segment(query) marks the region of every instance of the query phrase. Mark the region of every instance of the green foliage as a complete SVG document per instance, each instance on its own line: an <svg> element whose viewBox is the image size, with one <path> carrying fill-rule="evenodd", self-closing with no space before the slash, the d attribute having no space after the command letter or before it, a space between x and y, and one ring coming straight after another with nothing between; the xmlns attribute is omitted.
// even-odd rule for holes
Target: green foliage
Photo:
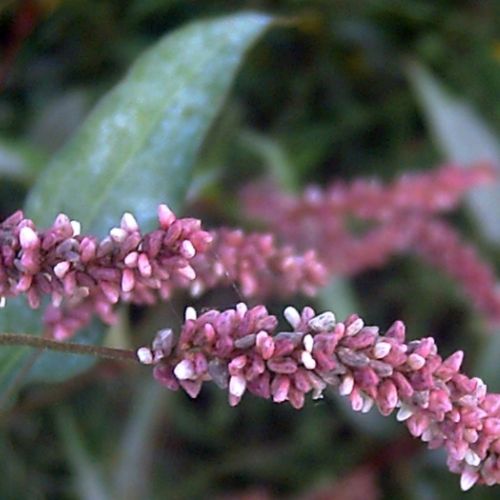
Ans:
<svg viewBox="0 0 500 500"><path fill-rule="evenodd" d="M41 224L49 224L61 210L80 221L85 230L103 237L125 211L133 211L144 230L152 230L156 222L156 206L167 201L176 211L180 208L191 178L191 171L202 143L222 104L241 61L249 47L271 22L269 17L256 14L244 14L236 16L194 23L162 39L136 61L123 81L103 98L65 148L52 160L31 191L27 203L27 213Z"/></svg>

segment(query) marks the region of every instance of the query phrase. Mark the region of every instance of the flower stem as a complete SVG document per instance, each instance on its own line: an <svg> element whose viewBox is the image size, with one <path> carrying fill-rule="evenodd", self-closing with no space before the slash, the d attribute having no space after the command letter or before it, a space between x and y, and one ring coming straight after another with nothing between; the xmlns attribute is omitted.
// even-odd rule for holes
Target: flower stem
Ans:
<svg viewBox="0 0 500 500"><path fill-rule="evenodd" d="M88 355L102 358L125 361L133 361L138 362L135 351L126 349L119 349L99 346L56 341L37 336L25 334L8 333L4 333L0 335L0 345L27 346L40 349L64 352L69 354Z"/></svg>

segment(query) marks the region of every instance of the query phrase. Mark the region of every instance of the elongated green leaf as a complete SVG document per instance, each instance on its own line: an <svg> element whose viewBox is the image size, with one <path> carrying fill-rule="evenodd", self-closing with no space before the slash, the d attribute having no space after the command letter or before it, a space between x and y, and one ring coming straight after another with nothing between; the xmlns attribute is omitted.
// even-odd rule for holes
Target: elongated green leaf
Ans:
<svg viewBox="0 0 500 500"><path fill-rule="evenodd" d="M416 63L409 67L410 82L413 86L420 100L424 114L428 121L432 131L433 137L447 159L465 165L480 161L489 161L498 167L500 172L500 141L498 137L468 103L450 95L439 82L424 68ZM485 236L493 242L500 243L500 226L498 222L500 215L500 182L494 185L478 188L470 193L468 199L469 206L478 220L478 225L482 230Z"/></svg>
<svg viewBox="0 0 500 500"><path fill-rule="evenodd" d="M244 55L255 40L270 25L270 17L258 14L247 13L218 19L194 23L162 39L133 65L125 79L101 101L72 140L53 160L30 195L27 204L28 214L40 223L49 224L60 210L80 220L84 228L103 235L115 224L124 211L133 211L145 228L151 228L155 222L155 207L165 200L177 210L180 206L189 183L191 170L202 142L222 104Z"/></svg>
<svg viewBox="0 0 500 500"><path fill-rule="evenodd" d="M123 211L133 211L146 231L156 225L156 206L164 201L178 210L186 195L197 154L222 105L237 71L248 49L272 22L270 17L253 13L244 13L232 16L194 23L165 37L137 60L124 79L101 100L74 136L50 163L30 193L26 208L29 215L40 226L49 225L60 211L82 222L84 230L101 236L118 223ZM89 358L44 353L37 360L30 375L37 380L61 380L89 368ZM0 331L40 334L41 314L26 311L27 306L23 298L8 302L7 308L0 312ZM0 356L0 387L29 365L25 349L9 348L9 353ZM89 329L80 335L81 342L95 341L103 332L103 327Z"/></svg>

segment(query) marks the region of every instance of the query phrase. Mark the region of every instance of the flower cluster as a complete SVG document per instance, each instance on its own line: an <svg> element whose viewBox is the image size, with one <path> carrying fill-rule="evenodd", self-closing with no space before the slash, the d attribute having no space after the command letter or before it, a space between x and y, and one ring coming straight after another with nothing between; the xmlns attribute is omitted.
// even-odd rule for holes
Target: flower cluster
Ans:
<svg viewBox="0 0 500 500"><path fill-rule="evenodd" d="M448 211L456 206L461 196L469 189L493 178L493 171L483 164L466 169L453 166L445 166L432 172L406 175L385 186L379 182L360 179L349 184L335 183L324 191L316 187L307 188L301 197L282 193L274 188L247 188L244 193L245 206L249 215L260 218L284 241L300 249L310 248L315 249L331 275L350 276L370 268L383 265L392 255L403 252L415 253L456 279L479 310L493 323L500 323L500 290L493 271L489 265L483 262L472 246L466 245L450 226L435 216L437 212ZM349 226L353 217L371 225L363 231L354 230Z"/></svg>
<svg viewBox="0 0 500 500"><path fill-rule="evenodd" d="M112 308L120 299L142 303L152 302L155 291L162 296L169 296L172 286L185 286L196 277L190 262L197 252L205 252L211 241L211 236L201 229L200 221L195 219L178 219L164 204L158 207L159 228L143 236L134 217L127 212L122 218L120 226L110 230L109 235L100 241L96 237L80 235L80 224L63 214L59 215L51 227L38 233L32 220L24 218L22 212L17 212L0 224L0 294L4 297L25 293L32 308L39 307L41 295L50 295L52 308L48 313L48 322L54 326L54 336L59 339L67 338L77 326L75 317L68 317L68 323L58 322L56 311L62 311L64 307L72 308L81 302L92 305L91 310L101 315L104 320L110 320Z"/></svg>
<svg viewBox="0 0 500 500"><path fill-rule="evenodd" d="M211 380L228 391L230 405L238 404L245 392L279 403L287 401L297 410L304 405L306 393L311 393L313 399L321 398L327 387L336 387L340 394L349 398L353 410L367 412L375 405L383 416L397 410L396 420L405 422L411 434L425 442L432 448L445 447L450 469L461 474L461 486L465 491L477 483L500 484L500 394L488 393L482 379L469 377L460 372L464 352L458 351L445 359L439 355L433 337L405 342L405 325L397 320L382 336L378 327L365 325L359 316L351 315L343 322L337 322L332 311L317 315L311 307L305 307L300 314L294 307L285 308L284 315L291 327L288 331L278 331L278 320L261 305L249 309L241 302L236 308L223 311L209 310L198 316L193 308L186 309L186 320L177 339L171 329L159 331L151 346L138 349L137 356L142 363L154 365L154 377L169 389L175 390L181 387L193 398L198 395L203 382Z"/></svg>
<svg viewBox="0 0 500 500"><path fill-rule="evenodd" d="M112 228L108 236L100 241L92 236L80 234L80 224L61 213L49 229L41 231L19 211L0 224L0 297L25 294L32 309L39 307L42 295L49 295L51 300L44 317L47 328L57 340L67 339L88 323L95 313L108 325L115 321L115 305L120 301L152 305L159 299L166 300L177 288L190 288L193 294L198 294L209 288L236 282L246 297L263 296L280 291L281 295L302 292L312 294L325 280L325 269L310 250L301 256L295 254L291 247L276 247L271 235L259 234L246 235L240 230L220 230L209 232L203 230L198 219L177 217L166 205L159 205L158 210L159 227L155 230L143 235L132 213L124 213L119 227Z"/></svg>
<svg viewBox="0 0 500 500"><path fill-rule="evenodd" d="M283 193L271 184L249 186L242 192L247 212L251 215L268 222L283 234L289 234L289 239L293 239L293 228L289 226L290 221L312 218L321 221L353 216L363 220L383 221L409 213L430 214L451 210L456 207L465 193L475 186L495 180L495 173L491 166L484 164L479 164L466 169L456 165L445 165L428 172L405 173L390 184L384 185L380 180L359 178L349 183L341 181L335 182L324 190L316 186L310 186L299 196Z"/></svg>
<svg viewBox="0 0 500 500"><path fill-rule="evenodd" d="M210 251L196 256L192 264L197 276L190 288L193 295L197 296L207 289L212 289L218 286L236 284L245 298L259 297L261 299L271 296L284 297L299 293L311 296L322 286L326 284L328 274L326 268L318 259L314 251L310 250L301 255L297 254L291 245L277 246L272 234L253 233L247 234L240 229L223 228L209 232L213 239Z"/></svg>

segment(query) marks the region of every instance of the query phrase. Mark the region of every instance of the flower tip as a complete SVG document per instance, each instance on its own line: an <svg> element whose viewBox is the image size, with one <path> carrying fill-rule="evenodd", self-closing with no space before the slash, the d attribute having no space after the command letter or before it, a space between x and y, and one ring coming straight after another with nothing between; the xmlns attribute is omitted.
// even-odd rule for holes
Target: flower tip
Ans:
<svg viewBox="0 0 500 500"><path fill-rule="evenodd" d="M375 344L375 345L373 349L373 354L376 359L381 359L388 355L392 348L392 346L389 342L380 341Z"/></svg>
<svg viewBox="0 0 500 500"><path fill-rule="evenodd" d="M477 453L470 449L468 449L465 455L465 459L466 463L472 466L477 467L481 463L481 459L479 455Z"/></svg>
<svg viewBox="0 0 500 500"><path fill-rule="evenodd" d="M196 250L194 246L191 241L187 240L184 240L181 245L180 251L182 256L186 258L187 259L192 259L196 254Z"/></svg>
<svg viewBox="0 0 500 500"><path fill-rule="evenodd" d="M230 377L229 384L229 394L237 398L241 398L246 390L246 382L245 378L241 375L235 375Z"/></svg>
<svg viewBox="0 0 500 500"><path fill-rule="evenodd" d="M120 224L121 228L127 232L134 232L139 230L139 226L137 221L133 214L129 213L130 212L125 212L122 216Z"/></svg>
<svg viewBox="0 0 500 500"><path fill-rule="evenodd" d="M124 293L128 293L132 291L134 289L135 285L135 278L134 271L130 269L126 268L128 269L124 269L122 276L121 284L121 288Z"/></svg>
<svg viewBox="0 0 500 500"><path fill-rule="evenodd" d="M196 320L197 318L197 313L194 307L188 306L190 307L186 307L185 312L185 321L192 320Z"/></svg>
<svg viewBox="0 0 500 500"><path fill-rule="evenodd" d="M68 216L66 214L62 213L61 213L57 215L54 222L54 226L57 227L62 227L67 225L70 224L70 220Z"/></svg>
<svg viewBox="0 0 500 500"><path fill-rule="evenodd" d="M136 352L137 357L140 363L147 365L149 365L153 363L153 355L150 349L146 347L140 347Z"/></svg>
<svg viewBox="0 0 500 500"><path fill-rule="evenodd" d="M402 422L407 420L413 415L413 411L412 408L404 404L403 403L397 413L396 418L397 421Z"/></svg>
<svg viewBox="0 0 500 500"><path fill-rule="evenodd" d="M163 229L168 229L171 225L176 219L176 217L172 210L165 204L160 204L158 207L157 212L160 225Z"/></svg>
<svg viewBox="0 0 500 500"><path fill-rule="evenodd" d="M79 236L81 233L81 224L79 221L75 220L71 220L70 223L72 228L73 234L73 236Z"/></svg>
<svg viewBox="0 0 500 500"><path fill-rule="evenodd" d="M299 325L301 320L301 316L296 308L292 306L289 306L284 309L284 313L283 313L285 318L292 327L292 328L296 329Z"/></svg>
<svg viewBox="0 0 500 500"><path fill-rule="evenodd" d="M125 240L127 236L127 232L122 228L115 227L110 230L109 234L112 240L118 243L123 243Z"/></svg>
<svg viewBox="0 0 500 500"><path fill-rule="evenodd" d="M195 374L194 368L192 362L186 359L184 359L175 366L174 370L174 374L178 380L187 380L191 379Z"/></svg>
<svg viewBox="0 0 500 500"><path fill-rule="evenodd" d="M407 361L408 365L411 369L415 371L419 370L425 365L426 361L424 357L416 353L411 353L408 357Z"/></svg>
<svg viewBox="0 0 500 500"><path fill-rule="evenodd" d="M37 247L39 243L39 239L35 231L29 226L24 226L26 227L21 228L19 235L20 244L23 249L32 249Z"/></svg>
<svg viewBox="0 0 500 500"><path fill-rule="evenodd" d="M312 335L308 334L306 336L305 334L303 341L304 350L310 353L312 352L314 345L314 339Z"/></svg>
<svg viewBox="0 0 500 500"><path fill-rule="evenodd" d="M243 318L248 311L248 307L246 303L242 302L239 302L236 306L236 311L239 317L242 318Z"/></svg>
<svg viewBox="0 0 500 500"><path fill-rule="evenodd" d="M302 352L301 357L301 361L304 366L307 370L313 370L315 369L317 364L311 353L306 350Z"/></svg>
<svg viewBox="0 0 500 500"><path fill-rule="evenodd" d="M184 267L177 270L178 273L190 281L194 281L196 278L196 273L192 266L188 265Z"/></svg>
<svg viewBox="0 0 500 500"><path fill-rule="evenodd" d="M352 393L354 386L354 380L352 376L353 375L348 374L343 377L341 384L339 386L339 394L342 396L348 396Z"/></svg>
<svg viewBox="0 0 500 500"><path fill-rule="evenodd" d="M54 266L53 271L57 278L62 279L63 279L69 270L70 266L70 263L66 261L62 261L60 262Z"/></svg>
<svg viewBox="0 0 500 500"><path fill-rule="evenodd" d="M334 328L336 323L336 319L334 313L330 311L328 311L314 317L308 322L308 326L315 331L321 332L322 331L330 331Z"/></svg>
<svg viewBox="0 0 500 500"><path fill-rule="evenodd" d="M470 467L466 467L461 475L460 484L462 491L467 491L472 488L477 481L479 476L476 470L475 470Z"/></svg>
<svg viewBox="0 0 500 500"><path fill-rule="evenodd" d="M347 326L345 333L346 336L352 336L356 335L362 330L364 326L364 322L362 318L357 318L356 320Z"/></svg>

